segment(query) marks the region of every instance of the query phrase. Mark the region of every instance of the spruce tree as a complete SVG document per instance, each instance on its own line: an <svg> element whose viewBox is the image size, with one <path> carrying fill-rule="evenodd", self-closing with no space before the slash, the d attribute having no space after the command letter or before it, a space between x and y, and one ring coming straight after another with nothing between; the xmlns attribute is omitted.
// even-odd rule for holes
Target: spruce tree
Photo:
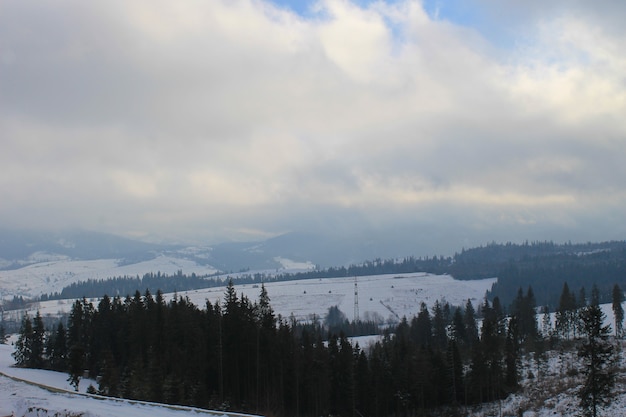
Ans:
<svg viewBox="0 0 626 417"><path fill-rule="evenodd" d="M463 321L463 315L461 311L461 308L457 307L454 312L452 320L451 335L451 339L457 343L464 343L467 339L466 330Z"/></svg>
<svg viewBox="0 0 626 417"><path fill-rule="evenodd" d="M30 366L34 368L42 368L44 364L44 360L43 358L45 347L45 330L42 318L38 310L33 322L33 327L32 350L31 361Z"/></svg>
<svg viewBox="0 0 626 417"><path fill-rule="evenodd" d="M16 361L16 365L22 367L30 367L32 362L32 349L33 331L32 322L28 314L25 314L22 320L19 336L15 346L15 351L12 355Z"/></svg>
<svg viewBox="0 0 626 417"><path fill-rule="evenodd" d="M445 349L447 345L447 322L444 313L444 309L439 300L436 300L433 307L432 314L432 338L434 345L435 349L441 350Z"/></svg>
<svg viewBox="0 0 626 417"><path fill-rule="evenodd" d="M556 321L555 330L562 338L569 339L574 330L575 324L575 314L576 308L574 295L570 291L568 284L565 281L559 301L559 305L556 314Z"/></svg>
<svg viewBox="0 0 626 417"><path fill-rule="evenodd" d="M3 324L1 322L0 325L0 344L6 344L7 337L6 330Z"/></svg>
<svg viewBox="0 0 626 417"><path fill-rule="evenodd" d="M506 339L505 344L505 364L506 368L505 375L505 381L506 385L509 390L514 390L517 388L519 379L519 373L518 371L520 358L519 357L520 346L519 342L520 340L518 320L516 316L512 316L508 322Z"/></svg>
<svg viewBox="0 0 626 417"><path fill-rule="evenodd" d="M544 305L542 309L542 335L544 339L551 339L552 337L552 324L550 315L550 311L548 305Z"/></svg>
<svg viewBox="0 0 626 417"><path fill-rule="evenodd" d="M410 331L411 339L416 346L430 346L432 342L432 320L426 304L423 301L420 305L420 310L417 316L412 319Z"/></svg>
<svg viewBox="0 0 626 417"><path fill-rule="evenodd" d="M60 371L65 371L67 364L67 356L66 333L63 323L59 322L55 331L49 343L48 356L50 360L50 365L53 370Z"/></svg>
<svg viewBox="0 0 626 417"><path fill-rule="evenodd" d="M476 320L475 314L475 310L472 303L470 299L468 299L466 305L463 320L464 318L466 341L469 347L475 345L478 341L478 326Z"/></svg>
<svg viewBox="0 0 626 417"><path fill-rule="evenodd" d="M605 316L599 305L599 294L595 285L592 291L592 302L586 307L580 313L585 339L578 352L584 363L583 374L585 378L583 386L579 389L578 394L583 414L587 417L597 417L599 408L609 405L612 400L612 391L615 381L615 374L613 369L614 347L609 341L610 325L603 325Z"/></svg>
<svg viewBox="0 0 626 417"><path fill-rule="evenodd" d="M612 291L612 308L614 313L615 323L615 331L616 337L621 338L623 335L623 329L624 311L622 305L624 301L624 294L618 284L615 284Z"/></svg>

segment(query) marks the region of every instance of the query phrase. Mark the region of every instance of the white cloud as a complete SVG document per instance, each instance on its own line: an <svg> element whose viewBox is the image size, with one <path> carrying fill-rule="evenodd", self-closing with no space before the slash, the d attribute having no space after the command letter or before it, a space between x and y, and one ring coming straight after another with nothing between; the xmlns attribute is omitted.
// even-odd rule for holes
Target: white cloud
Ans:
<svg viewBox="0 0 626 417"><path fill-rule="evenodd" d="M429 17L417 0L361 7L347 0L323 0L311 17L306 19L259 0L162 2L6 2L0 20L0 132L4 178L0 180L0 194L7 196L0 212L6 222L72 224L93 228L174 235L194 233L224 237L254 230L254 236L294 229L300 225L363 220L378 224L415 219L415 213L427 213L446 223L450 212L468 211L467 224L581 225L575 219L609 211L625 201L623 154L626 127L625 36L597 25L599 14L590 19L562 8L559 13L537 16L528 5L524 31L514 49L504 50L483 37L480 30Z"/></svg>

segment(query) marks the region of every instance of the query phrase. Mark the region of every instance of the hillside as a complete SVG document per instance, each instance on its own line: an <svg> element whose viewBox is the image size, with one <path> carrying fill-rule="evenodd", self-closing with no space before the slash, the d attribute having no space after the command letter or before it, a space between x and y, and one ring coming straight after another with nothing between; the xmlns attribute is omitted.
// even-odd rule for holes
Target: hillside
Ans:
<svg viewBox="0 0 626 417"><path fill-rule="evenodd" d="M396 322L404 316L411 317L417 314L422 302L430 306L437 300L444 300L453 305L464 305L469 298L476 306L481 301L485 293L495 283L494 279L466 281L455 280L451 277L421 273L411 274L381 275L358 277L358 300L360 317ZM294 317L300 321L309 321L313 315L323 319L331 306L338 306L351 321L354 317L354 278L328 278L265 283L275 313L285 318ZM195 305L203 306L207 300L213 303L223 299L226 290L225 286L179 292L179 296L188 297ZM44 317L57 315L63 313L69 313L73 300L52 300L31 305L29 311L32 317L38 309ZM258 300L260 289L258 284L234 285L238 293L254 301ZM23 313L17 312L5 312L5 320L9 320ZM164 294L165 300L170 300L175 294Z"/></svg>

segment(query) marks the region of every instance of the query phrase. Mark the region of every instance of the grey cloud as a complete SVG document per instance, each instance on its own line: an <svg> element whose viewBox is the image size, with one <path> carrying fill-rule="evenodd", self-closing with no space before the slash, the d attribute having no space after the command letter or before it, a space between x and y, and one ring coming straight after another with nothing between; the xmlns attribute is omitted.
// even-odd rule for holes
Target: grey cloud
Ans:
<svg viewBox="0 0 626 417"><path fill-rule="evenodd" d="M567 80L546 81L502 59L502 53L463 29L428 21L420 26L409 18L401 24L416 25L398 45L374 44L370 55L379 59L371 71L365 64L357 78L346 69L352 61L336 62L320 34L324 22L302 20L288 14L270 17L253 2L231 7L227 16L220 3L201 3L200 24L169 3L136 3L132 10L123 2L93 3L6 1L0 20L0 140L2 145L0 191L5 198L0 213L5 222L39 225L75 225L113 232L220 240L304 230L379 236L387 229L428 240L459 242L547 238L614 236L623 233L624 216L617 208L626 198L622 182L626 175L622 162L624 124L614 118L615 108L597 116L577 109L586 117L570 121L568 105L552 104L541 89ZM532 20L542 16L534 2L517 15L514 8L504 10L513 18ZM238 15L252 25L235 25ZM182 23L166 7L183 14Z"/></svg>

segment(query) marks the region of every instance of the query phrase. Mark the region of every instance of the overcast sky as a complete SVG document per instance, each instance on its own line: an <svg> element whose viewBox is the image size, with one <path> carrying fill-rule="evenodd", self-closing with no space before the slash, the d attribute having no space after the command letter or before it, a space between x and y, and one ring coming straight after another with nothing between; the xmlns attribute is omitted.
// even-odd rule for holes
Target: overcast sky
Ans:
<svg viewBox="0 0 626 417"><path fill-rule="evenodd" d="M626 238L626 3L622 1L456 0L452 1L260 0L0 0L0 227L76 227L143 238L202 239L210 241L261 239L290 231L461 230L448 245L459 248L462 239L531 240L605 240Z"/></svg>

